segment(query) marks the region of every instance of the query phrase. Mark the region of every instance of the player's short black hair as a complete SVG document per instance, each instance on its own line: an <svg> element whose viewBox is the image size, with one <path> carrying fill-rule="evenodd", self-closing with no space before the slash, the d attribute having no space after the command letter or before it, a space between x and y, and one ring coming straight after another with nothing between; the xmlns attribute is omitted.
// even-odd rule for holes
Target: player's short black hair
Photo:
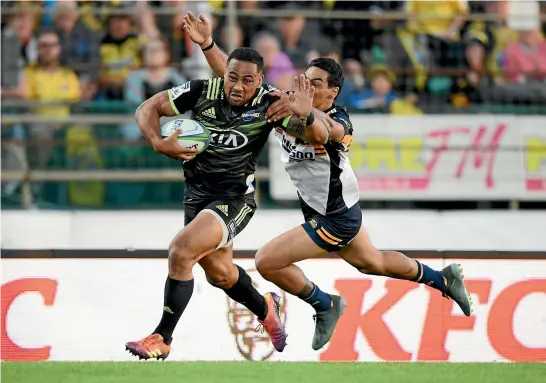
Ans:
<svg viewBox="0 0 546 383"><path fill-rule="evenodd" d="M324 57L320 57L311 61L308 67L316 67L321 69L325 71L329 74L328 79L328 87L338 87L339 89L338 95L340 94L343 86L344 80L345 79L342 67L334 60L330 58Z"/></svg>
<svg viewBox="0 0 546 383"><path fill-rule="evenodd" d="M229 56L227 61L228 65L231 60L235 60L249 62L257 65L260 72L264 71L264 62L263 58L258 51L252 48L246 47L241 47L234 50Z"/></svg>

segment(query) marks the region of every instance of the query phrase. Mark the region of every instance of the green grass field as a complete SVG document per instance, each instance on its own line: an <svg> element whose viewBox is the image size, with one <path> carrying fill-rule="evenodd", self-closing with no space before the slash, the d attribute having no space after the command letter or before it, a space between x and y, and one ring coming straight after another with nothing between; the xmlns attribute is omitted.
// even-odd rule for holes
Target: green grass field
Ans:
<svg viewBox="0 0 546 383"><path fill-rule="evenodd" d="M70 363L52 362L30 363L13 363L3 362L1 374L3 383L172 383L213 383L267 383L271 382L288 383L331 383L339 381L341 383L363 382L376 383L420 383L427 382L456 383L535 383L544 382L546 377L546 363L524 364L485 363L481 364L415 363L294 363L242 362L140 362Z"/></svg>

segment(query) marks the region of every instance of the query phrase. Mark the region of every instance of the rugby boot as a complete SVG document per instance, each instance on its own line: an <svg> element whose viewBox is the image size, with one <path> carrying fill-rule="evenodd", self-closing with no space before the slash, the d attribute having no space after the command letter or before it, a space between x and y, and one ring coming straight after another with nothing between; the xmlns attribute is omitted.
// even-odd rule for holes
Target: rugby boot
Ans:
<svg viewBox="0 0 546 383"><path fill-rule="evenodd" d="M312 343L312 348L315 350L319 350L330 340L334 332L337 323L340 317L343 313L346 306L345 298L335 295L330 295L332 302L331 308L325 311L317 312L313 317L315 324L315 331Z"/></svg>
<svg viewBox="0 0 546 383"><path fill-rule="evenodd" d="M446 267L442 270L440 272L447 282L443 294L444 297L448 297L454 300L458 305L466 316L470 316L472 312L472 300L465 287L464 280L463 270L460 264L455 264L455 263Z"/></svg>
<svg viewBox="0 0 546 383"><path fill-rule="evenodd" d="M126 348L132 355L137 356L141 359L147 360L152 358L161 359L163 360L167 358L170 352L171 346L166 344L162 336L158 334L152 334L142 339L134 342L130 342L126 343Z"/></svg>
<svg viewBox="0 0 546 383"><path fill-rule="evenodd" d="M269 335L272 343L276 351L281 352L283 351L287 343L286 342L287 335L284 328L280 315L280 297L274 293L266 293L264 296L268 309L266 317L263 321L258 319L259 327L263 326Z"/></svg>

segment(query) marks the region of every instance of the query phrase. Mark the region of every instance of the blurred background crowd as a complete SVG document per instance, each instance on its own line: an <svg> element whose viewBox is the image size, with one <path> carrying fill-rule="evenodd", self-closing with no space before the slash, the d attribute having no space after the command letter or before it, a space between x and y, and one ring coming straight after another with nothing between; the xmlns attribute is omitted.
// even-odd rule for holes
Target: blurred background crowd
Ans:
<svg viewBox="0 0 546 383"><path fill-rule="evenodd" d="M354 113L385 113L398 115L492 113L546 114L546 1L534 2L537 10L524 18L513 18L516 6L506 1L255 1L46 1L2 1L2 170L26 172L30 169L85 169L174 168L180 165L154 154L143 141L137 128L128 116L149 96L187 80L212 76L202 53L181 31L180 24L185 12L203 13L213 21L215 40L226 53L239 46L254 46L266 59L265 81L289 90L293 75L302 72L314 57L331 56L343 66L347 78L338 102ZM126 182L64 179L51 174L28 185L14 177L2 180L2 201L5 206L79 206L101 207L111 205L133 207L179 201L183 186L178 182ZM266 155L261 162L268 165Z"/></svg>

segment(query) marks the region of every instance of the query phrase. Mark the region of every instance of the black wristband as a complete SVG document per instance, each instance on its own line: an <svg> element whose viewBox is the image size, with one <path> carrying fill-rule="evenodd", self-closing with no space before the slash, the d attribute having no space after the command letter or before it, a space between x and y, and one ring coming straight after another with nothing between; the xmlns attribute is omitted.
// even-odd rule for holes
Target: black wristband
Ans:
<svg viewBox="0 0 546 383"><path fill-rule="evenodd" d="M315 119L315 117L313 113L311 112L307 118L306 121L306 125L308 126L312 124L313 124L313 123Z"/></svg>
<svg viewBox="0 0 546 383"><path fill-rule="evenodd" d="M202 48L202 51L205 52L211 49L212 49L215 44L214 40L212 40L210 45L205 48Z"/></svg>

